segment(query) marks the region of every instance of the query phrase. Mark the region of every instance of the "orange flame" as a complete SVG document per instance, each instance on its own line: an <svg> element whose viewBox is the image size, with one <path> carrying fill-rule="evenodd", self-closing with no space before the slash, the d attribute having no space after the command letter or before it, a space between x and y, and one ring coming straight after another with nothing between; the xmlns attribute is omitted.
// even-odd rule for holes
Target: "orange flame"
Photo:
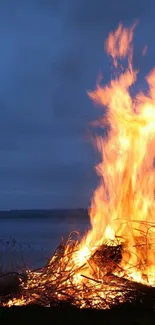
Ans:
<svg viewBox="0 0 155 325"><path fill-rule="evenodd" d="M135 23L130 29L124 28L122 24L120 24L117 29L116 31L110 33L107 40L105 42L105 49L108 54L112 57L115 68L118 64L117 60L118 58L122 59L128 56L129 62L133 61L132 60L132 48L131 44L133 39L133 32L136 25Z"/></svg>
<svg viewBox="0 0 155 325"><path fill-rule="evenodd" d="M100 245L108 236L110 240L119 237L121 242L125 241L128 253L123 255L122 265L125 270L131 265L129 276L132 276L135 280L147 275L147 281L152 283L152 271L155 275L155 250L153 250L153 240L155 237L155 229L153 223L155 216L154 185L155 184L154 161L155 133L155 69L152 70L146 78L149 90L147 95L140 91L133 99L130 94L130 88L135 82L137 78L137 72L132 69L132 49L133 29L135 25L128 29L124 28L120 24L118 28L114 33L111 33L105 43L105 48L107 52L113 59L114 66L117 67L118 63L117 59L128 56L128 65L127 69L121 72L119 76L107 85L102 87L98 85L96 90L89 93L90 98L95 102L103 106L108 108L107 116L102 119L100 126L104 128L108 122L111 128L108 141L100 137L97 138L97 147L101 154L101 161L96 168L97 173L100 177L100 183L93 196L90 212L90 216L92 228L82 243L82 247L86 245L91 248ZM138 272L134 267L139 264Z"/></svg>

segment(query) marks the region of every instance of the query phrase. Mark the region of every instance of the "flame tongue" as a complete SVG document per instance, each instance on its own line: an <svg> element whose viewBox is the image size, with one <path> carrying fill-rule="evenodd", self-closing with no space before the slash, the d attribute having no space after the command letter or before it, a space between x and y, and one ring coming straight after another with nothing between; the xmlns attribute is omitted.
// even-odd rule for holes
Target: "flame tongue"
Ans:
<svg viewBox="0 0 155 325"><path fill-rule="evenodd" d="M138 271L138 277L144 273L148 276L147 280L150 281L150 275L152 272L155 259L155 250L153 251L154 228L153 223L155 215L154 190L155 176L153 162L155 139L155 69L152 70L146 79L149 91L146 96L143 92L139 92L133 99L130 95L130 87L135 83L137 76L137 72L132 69L132 48L133 28L125 29L121 24L114 33L111 33L106 41L105 46L107 53L111 55L115 67L118 67L118 60L128 56L128 66L126 70L121 68L121 72L117 78L111 81L109 85L102 87L98 85L97 89L93 92L89 93L90 98L97 103L108 108L108 112L99 125L106 128L107 122L110 126L109 139L97 138L97 146L101 154L101 162L96 168L97 172L100 177L100 183L94 194L90 211L90 215L92 228L84 240L83 244L92 247L99 245L108 237L112 239L119 237L120 241L125 240L126 246L126 252L123 257L122 263L123 269L130 269L127 276L132 276L136 281Z"/></svg>

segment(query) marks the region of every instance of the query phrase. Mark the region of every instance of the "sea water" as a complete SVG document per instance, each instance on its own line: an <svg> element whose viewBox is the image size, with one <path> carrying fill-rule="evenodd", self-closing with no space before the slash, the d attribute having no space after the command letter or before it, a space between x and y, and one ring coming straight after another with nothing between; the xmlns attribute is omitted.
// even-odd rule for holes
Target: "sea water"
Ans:
<svg viewBox="0 0 155 325"><path fill-rule="evenodd" d="M59 244L62 242L62 236L65 240L71 232L75 231L79 232L81 237L88 230L89 226L89 219L86 217L80 217L80 214L71 216L71 214L67 217L60 213L59 217L52 216L47 218L45 216L37 218L37 216L33 217L23 218L18 217L8 218L9 217L0 218L0 270L15 271L21 269L28 268L33 269L41 267L46 264ZM74 238L77 237L73 233Z"/></svg>

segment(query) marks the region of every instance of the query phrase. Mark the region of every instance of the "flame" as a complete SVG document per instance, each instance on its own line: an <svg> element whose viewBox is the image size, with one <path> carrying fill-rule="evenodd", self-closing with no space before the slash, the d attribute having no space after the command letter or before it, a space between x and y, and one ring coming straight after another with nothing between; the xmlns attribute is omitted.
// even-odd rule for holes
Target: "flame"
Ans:
<svg viewBox="0 0 155 325"><path fill-rule="evenodd" d="M123 293L117 290L117 283L108 284L106 273L112 272L117 278L122 276L128 279L155 286L155 250L154 246L155 230L155 207L154 192L155 177L154 166L155 130L155 68L146 76L147 92L140 91L133 97L130 90L138 78L138 71L133 69L133 47L132 43L135 24L127 29L121 23L115 32L110 33L105 43L105 51L111 56L116 73L116 77L104 86L98 85L95 91L89 92L89 96L94 102L107 109L99 123L100 128L111 127L107 138L97 137L96 144L101 156L101 161L96 167L96 171L100 179L99 185L95 191L91 202L90 213L91 228L81 241L74 246L70 241L66 246L62 254L53 256L49 264L49 271L52 264L54 271L42 274L29 271L29 279L24 289L25 291L43 287L46 283L50 284L57 299L65 300L66 295L76 298L75 303L82 308L87 306L86 299L91 299L93 307L102 305L106 309L109 305L105 294L108 290L108 297L112 302L116 296L123 302ZM111 271L111 261L105 250L104 242L111 251L116 248L123 246L119 268L115 268ZM23 296L19 299L10 300L7 305L24 304L34 300L39 293L34 293L33 298ZM104 260L102 270L99 265L101 257L100 246L104 252ZM127 67L119 66L120 60L124 60L127 56Z"/></svg>
<svg viewBox="0 0 155 325"><path fill-rule="evenodd" d="M100 183L93 196L90 212L90 216L92 228L85 238L85 242L89 246L99 245L107 238L114 240L114 237L119 237L121 242L125 242L128 258L125 252L122 261L123 269L128 269L129 265L132 266L127 274L135 280L142 279L143 275L147 276L148 283L154 283L152 274L155 270L155 252L153 249L153 242L155 235L153 222L155 217L154 184L155 184L154 161L155 133L155 67L146 78L148 89L147 94L141 91L133 98L130 94L130 88L137 80L138 71L135 71L132 66L132 57L133 49L132 44L133 36L133 32L135 25L128 29L124 28L120 24L118 29L110 34L105 43L106 52L112 56L114 66L117 68L118 64L118 60L128 56L128 65L126 69L122 69L118 76L107 85L103 86L98 85L96 90L89 93L90 98L99 105L109 108L107 114L100 122L100 127L105 127L110 123L109 139L97 138L97 147L101 154L101 161L96 168L97 173L100 177ZM136 272L136 265L140 265L139 266Z"/></svg>
<svg viewBox="0 0 155 325"><path fill-rule="evenodd" d="M130 64L132 60L132 55L133 53L131 44L132 42L133 36L133 32L136 25L135 23L130 29L124 28L122 24L120 24L117 29L116 31L110 33L107 40L105 42L105 49L108 54L112 57L115 68L118 64L117 60L118 58L122 59L126 57L128 57Z"/></svg>

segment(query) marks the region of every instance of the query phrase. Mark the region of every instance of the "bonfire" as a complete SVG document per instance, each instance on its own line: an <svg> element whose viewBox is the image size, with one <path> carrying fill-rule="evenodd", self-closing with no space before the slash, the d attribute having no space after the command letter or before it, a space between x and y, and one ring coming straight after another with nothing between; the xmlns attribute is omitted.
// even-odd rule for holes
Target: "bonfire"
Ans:
<svg viewBox="0 0 155 325"><path fill-rule="evenodd" d="M101 156L100 164L95 168L100 179L99 185L94 193L89 211L91 227L80 242L76 233L71 234L66 242L62 241L61 245L56 250L48 264L40 270L27 270L26 280L20 279L19 289L14 296L8 295L0 299L3 306L26 305L36 303L45 306L57 306L63 303L67 303L73 306L81 308L89 308L107 309L127 301L131 302L136 296L140 299L150 291L154 292L155 280L155 203L154 196L155 172L154 168L155 128L155 68L146 76L146 89L131 96L131 91L138 77L138 72L133 67L133 36L135 25L125 29L121 23L115 31L110 33L105 42L105 50L110 57L113 65L113 79L105 85L98 84L95 90L88 93L89 97L103 109L103 117L94 125L107 130L107 136L98 136L95 140L96 146Z"/></svg>

